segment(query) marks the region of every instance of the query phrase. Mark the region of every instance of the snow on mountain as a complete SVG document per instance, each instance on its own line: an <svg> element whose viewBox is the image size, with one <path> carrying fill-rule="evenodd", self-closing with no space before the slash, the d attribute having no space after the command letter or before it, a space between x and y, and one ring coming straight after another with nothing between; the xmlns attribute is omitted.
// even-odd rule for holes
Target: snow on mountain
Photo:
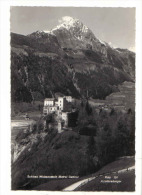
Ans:
<svg viewBox="0 0 142 195"><path fill-rule="evenodd" d="M37 30L37 31L27 35L27 36L32 37L36 38L35 37L37 38L41 38L45 35L51 35L55 36L51 31L47 30Z"/></svg>
<svg viewBox="0 0 142 195"><path fill-rule="evenodd" d="M52 35L57 37L58 41L62 48L64 48L69 47L67 48L82 49L91 48L96 51L100 51L101 53L102 49L104 54L104 45L105 47L109 46L107 45L103 42L95 37L95 36L91 30L78 19L68 16L63 16L58 22L61 23L51 30L43 30L37 31L27 36L33 36L37 38L40 38L47 34Z"/></svg>
<svg viewBox="0 0 142 195"><path fill-rule="evenodd" d="M105 45L97 39L91 30L79 20L75 18L73 18L69 16L63 16L59 21L60 24L51 30L50 33L55 35L57 38L62 48L67 48L82 49L91 48L94 50L103 50L99 47L102 47L102 45ZM45 30L44 32L46 32Z"/></svg>
<svg viewBox="0 0 142 195"><path fill-rule="evenodd" d="M66 48L83 49L91 49L94 51L100 52L101 53L105 56L107 57L107 48L109 48L116 49L117 52L119 52L116 47L112 47L112 45L105 42L95 37L95 36L91 30L78 19L68 16L63 16L59 21L60 24L58 25L54 28L50 30L39 30L27 36L41 38L45 35L45 36L48 35L56 36L57 39L62 48Z"/></svg>
<svg viewBox="0 0 142 195"><path fill-rule="evenodd" d="M87 26L83 25L78 19L73 18L69 16L65 16L61 18L63 19L60 20L60 24L56 27L51 30L53 33L56 29L57 30L61 28L64 28L68 30L71 30L69 29L74 28L80 26L82 30L82 32L87 32L89 30Z"/></svg>
<svg viewBox="0 0 142 195"><path fill-rule="evenodd" d="M129 52L124 50L121 53L121 49L116 48L112 47L111 43L107 43L95 37L94 33L85 25L79 20L75 18L68 16L63 16L59 21L60 24L51 30L52 31L48 30L37 31L29 35L30 37L38 39L38 41L41 45L41 43L45 45L45 46L47 50L50 44L50 49L52 46L52 51L55 51L60 50L60 54L66 53L65 55L69 56L73 55L74 51L78 51L80 56L79 51L86 52L84 53L89 52L85 55L93 55L92 57L93 59L95 55L101 55L101 62L107 64L112 63L113 65L119 62L124 61L121 58L129 56ZM84 55L84 54L82 52L82 59ZM119 53L119 57L117 56ZM115 58L112 56L116 56ZM116 62L114 62L114 58Z"/></svg>

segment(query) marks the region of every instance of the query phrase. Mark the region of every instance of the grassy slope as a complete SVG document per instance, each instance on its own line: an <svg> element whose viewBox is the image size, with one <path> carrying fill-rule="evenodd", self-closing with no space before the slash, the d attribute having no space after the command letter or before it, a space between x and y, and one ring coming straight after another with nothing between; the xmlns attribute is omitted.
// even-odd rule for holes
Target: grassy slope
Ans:
<svg viewBox="0 0 142 195"><path fill-rule="evenodd" d="M136 171L132 170L127 172L115 174L106 174L105 176L99 177L91 181L85 185L77 189L77 191L134 191L135 189L135 172ZM110 176L112 181L113 180L116 181L114 178L114 176L118 176L118 181L122 181L119 183L103 183L100 181L107 180L105 177L106 176Z"/></svg>
<svg viewBox="0 0 142 195"><path fill-rule="evenodd" d="M43 110L43 101L35 101L34 104L30 103L22 102L17 103L15 102L11 102L11 119L14 120L18 120L25 119L25 114L28 113L28 116L34 120L39 118L40 117Z"/></svg>
<svg viewBox="0 0 142 195"><path fill-rule="evenodd" d="M105 166L95 173L84 177L81 177L77 179L60 179L50 181L46 183L40 185L32 189L35 190L47 190L49 191L61 190L71 185L76 182L92 176L97 176L97 175L109 172L116 171L130 167L134 165L134 157L123 157L125 158L121 158ZM109 189L111 191L125 191L129 190L133 191L134 189L134 171L130 171L127 173L120 173L119 176L119 180L123 181L122 182L122 184L109 185ZM104 176L90 182L86 185L81 188L78 188L77 191L95 191L99 190L102 191L107 189L108 187L108 185L105 185L101 184L100 186L100 179L103 179L104 177ZM129 181L129 186L127 186L127 181ZM130 189L126 188L130 186L131 187ZM113 176L114 176L114 174L110 174ZM94 182L96 183L94 186ZM99 187L98 185L99 183Z"/></svg>
<svg viewBox="0 0 142 195"><path fill-rule="evenodd" d="M135 83L131 82L125 82L120 85L119 86L119 92L110 94L111 95L107 96L106 100L108 101L108 104L116 104L120 103L118 104L123 105L128 109L130 108L134 110L135 108Z"/></svg>
<svg viewBox="0 0 142 195"><path fill-rule="evenodd" d="M110 172L116 171L127 168L128 167L130 167L134 165L135 163L134 157L122 157L124 158L119 158L119 159L111 163L110 163L102 168L101 169L101 170L96 173L98 174Z"/></svg>
<svg viewBox="0 0 142 195"><path fill-rule="evenodd" d="M135 108L135 83L131 82L124 82L120 85L119 86L117 90L116 88L116 92L111 93L109 96L107 96L105 100L101 100L97 99L99 100L93 99L89 100L90 105L94 106L105 105L110 105L108 106L112 107L116 105L125 106L127 110L128 109L131 108L133 111ZM119 106L118 107L119 109Z"/></svg>

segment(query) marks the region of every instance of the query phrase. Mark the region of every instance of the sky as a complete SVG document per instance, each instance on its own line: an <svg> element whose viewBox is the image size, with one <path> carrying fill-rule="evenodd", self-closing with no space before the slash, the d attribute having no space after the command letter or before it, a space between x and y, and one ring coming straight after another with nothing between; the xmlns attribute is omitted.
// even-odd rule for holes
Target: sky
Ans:
<svg viewBox="0 0 142 195"><path fill-rule="evenodd" d="M62 17L67 16L73 17L78 19L82 22L89 28L91 29L97 38L108 43L113 47L126 48L130 50L135 51L135 8L115 8L85 7L55 7L20 7L11 7L11 32L25 35L29 34L38 30L50 30L55 27L60 23Z"/></svg>

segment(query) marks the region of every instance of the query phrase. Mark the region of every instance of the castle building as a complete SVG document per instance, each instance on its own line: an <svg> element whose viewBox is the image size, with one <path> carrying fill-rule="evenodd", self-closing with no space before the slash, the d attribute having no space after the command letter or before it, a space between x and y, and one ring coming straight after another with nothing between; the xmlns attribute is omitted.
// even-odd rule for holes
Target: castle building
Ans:
<svg viewBox="0 0 142 195"><path fill-rule="evenodd" d="M78 111L76 109L74 110L71 108L73 100L71 96L65 96L63 97L58 97L58 100L55 100L55 98L46 98L44 101L43 115L44 114L46 115L52 113L57 113L53 116L56 118L58 133L60 133L64 131L65 130L72 130L72 128L76 126L77 122L78 115Z"/></svg>
<svg viewBox="0 0 142 195"><path fill-rule="evenodd" d="M64 111L68 110L68 103L71 102L72 102L72 97L70 96L67 96L63 97L58 97L58 101L55 101L55 98L46 98L44 101L44 103L43 114L47 114L55 112L59 110L60 111Z"/></svg>
<svg viewBox="0 0 142 195"><path fill-rule="evenodd" d="M68 106L68 102L66 98L67 97L58 97L58 104L59 110L62 110L60 111L66 110Z"/></svg>

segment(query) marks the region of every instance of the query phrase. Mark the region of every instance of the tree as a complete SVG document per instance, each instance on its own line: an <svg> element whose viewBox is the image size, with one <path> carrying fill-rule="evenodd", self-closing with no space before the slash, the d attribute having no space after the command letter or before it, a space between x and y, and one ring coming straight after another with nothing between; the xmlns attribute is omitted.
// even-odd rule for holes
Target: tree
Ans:
<svg viewBox="0 0 142 195"><path fill-rule="evenodd" d="M82 99L81 102L81 107L84 107L84 104Z"/></svg>
<svg viewBox="0 0 142 195"><path fill-rule="evenodd" d="M88 173L94 173L96 171L97 167L96 162L94 164L94 158L96 154L96 144L93 136L90 136L88 140L88 144L86 152L87 157L87 161Z"/></svg>
<svg viewBox="0 0 142 195"><path fill-rule="evenodd" d="M130 128L129 139L129 155L134 155L135 153L135 115L133 114L131 115L130 116L130 120L127 122L129 122L128 125L129 130Z"/></svg>
<svg viewBox="0 0 142 195"><path fill-rule="evenodd" d="M86 103L85 109L88 115L91 115L92 114L92 110L91 105L90 107L88 100Z"/></svg>
<svg viewBox="0 0 142 195"><path fill-rule="evenodd" d="M127 118L120 118L118 121L117 125L116 134L116 142L118 154L119 156L126 155L127 155L127 153L129 150L129 130L127 126Z"/></svg>
<svg viewBox="0 0 142 195"><path fill-rule="evenodd" d="M95 154L96 150L96 145L95 144L94 137L92 136L90 136L88 141L87 154L90 155L88 156L92 158Z"/></svg>
<svg viewBox="0 0 142 195"><path fill-rule="evenodd" d="M113 109L112 107L110 114L110 116L114 115L115 113L114 107Z"/></svg>
<svg viewBox="0 0 142 195"><path fill-rule="evenodd" d="M37 123L33 124L32 129L32 133L35 133L37 130L37 124L35 124Z"/></svg>
<svg viewBox="0 0 142 195"><path fill-rule="evenodd" d="M127 114L132 114L132 109L130 107L127 112Z"/></svg>

